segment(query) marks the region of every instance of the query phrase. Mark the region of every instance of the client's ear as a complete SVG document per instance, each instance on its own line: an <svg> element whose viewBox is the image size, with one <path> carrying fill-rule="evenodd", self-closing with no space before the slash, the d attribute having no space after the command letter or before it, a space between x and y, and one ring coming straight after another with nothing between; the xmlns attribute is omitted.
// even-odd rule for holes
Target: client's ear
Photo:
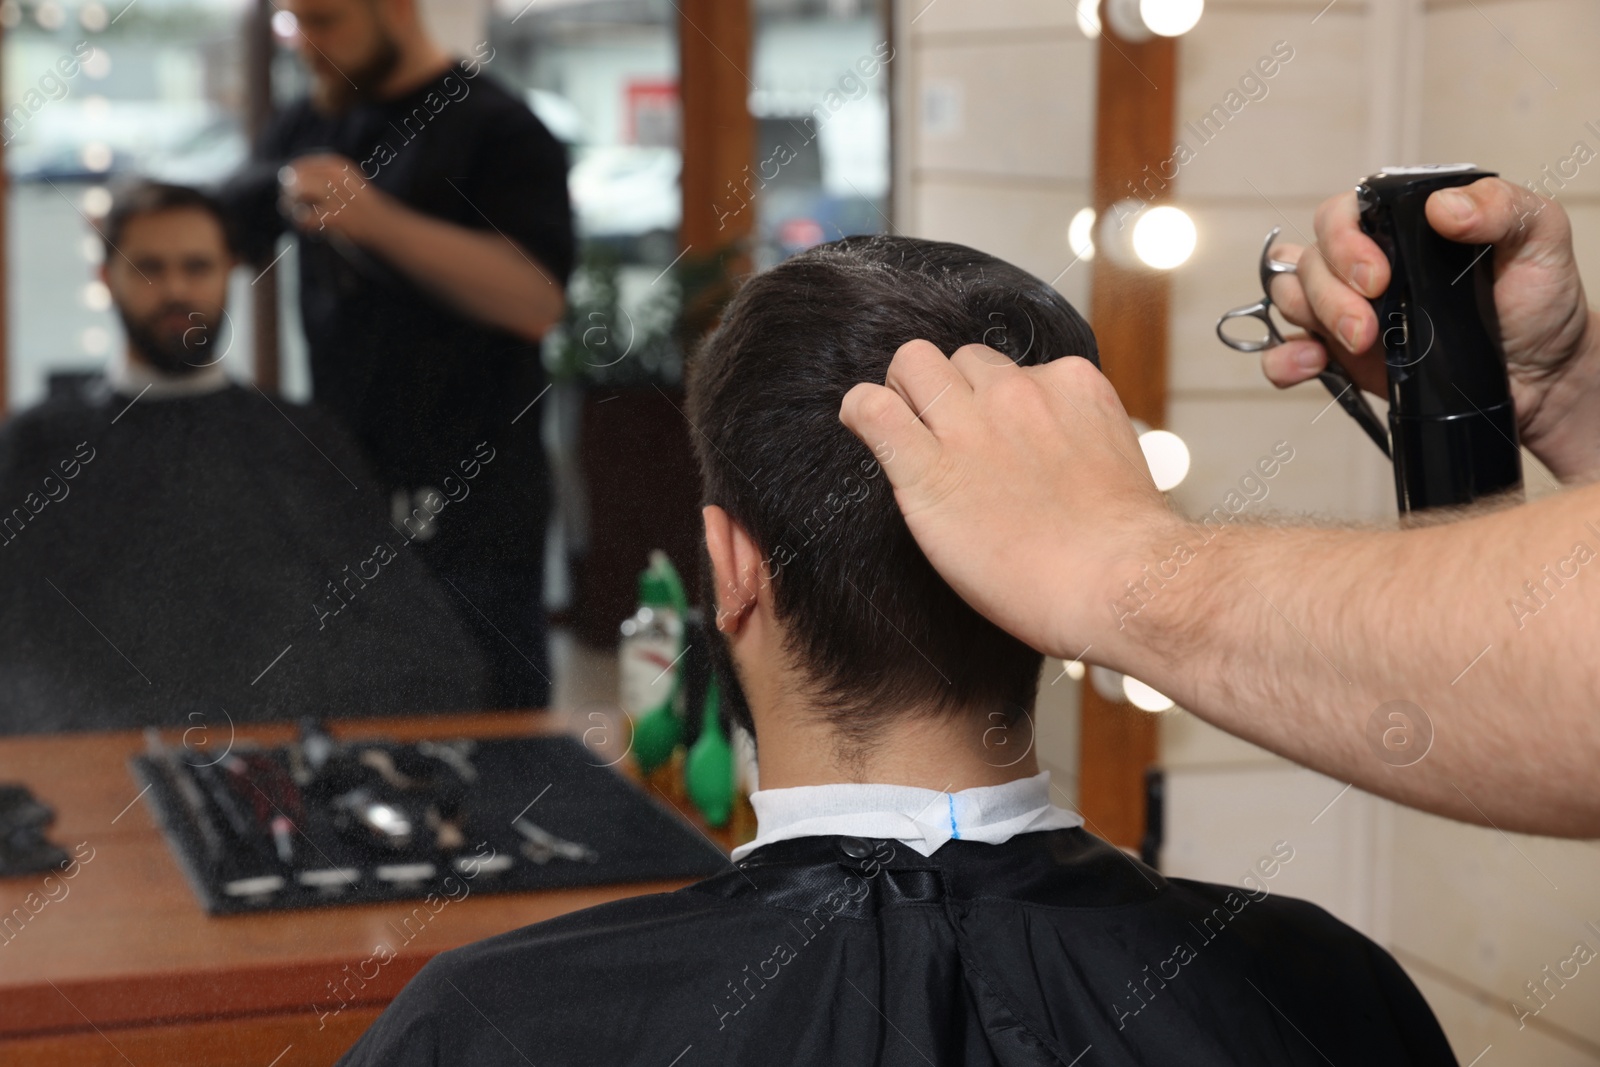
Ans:
<svg viewBox="0 0 1600 1067"><path fill-rule="evenodd" d="M749 609L756 604L761 587L761 554L755 543L745 530L721 506L709 505L702 509L708 555L713 571L712 577L716 596L716 627L731 634L739 630Z"/></svg>

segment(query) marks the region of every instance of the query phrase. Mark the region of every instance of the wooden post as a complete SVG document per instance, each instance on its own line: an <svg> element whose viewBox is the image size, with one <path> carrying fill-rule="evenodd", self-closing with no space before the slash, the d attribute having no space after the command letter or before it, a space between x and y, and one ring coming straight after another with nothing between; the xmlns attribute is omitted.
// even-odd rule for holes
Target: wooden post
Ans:
<svg viewBox="0 0 1600 1067"><path fill-rule="evenodd" d="M274 111L271 78L271 70L275 47L271 20L278 7L270 0L259 0L245 17L246 83L246 130L252 146L270 121ZM281 375L280 352L278 265L255 280L251 288L253 335L253 373L255 384L266 393L275 393L279 390Z"/></svg>
<svg viewBox="0 0 1600 1067"><path fill-rule="evenodd" d="M1106 219L1113 203L1135 196L1135 187L1149 200L1145 171L1170 158L1175 142L1176 40L1160 37L1137 43L1117 38L1106 19L1099 46L1093 198L1097 219ZM1164 272L1118 266L1102 254L1094 259L1089 309L1104 372L1116 388L1129 414L1157 429L1165 424L1170 281ZM1144 772L1157 759L1158 719L1127 704L1108 702L1086 681L1081 690L1079 806L1090 829L1115 845L1138 848L1145 824Z"/></svg>
<svg viewBox="0 0 1600 1067"><path fill-rule="evenodd" d="M754 231L755 207L737 209L752 196L744 181L750 178L755 151L755 124L747 105L751 89L752 17L750 0L679 0L680 93L682 112L682 217L679 246L698 263L725 260L729 275L738 277L750 271L748 240Z"/></svg>
<svg viewBox="0 0 1600 1067"><path fill-rule="evenodd" d="M4 139L0 139L0 420L4 419L8 411L9 359L9 298L7 249L8 245L7 220L9 213L10 182L6 164ZM0 26L0 54L3 54L4 29Z"/></svg>

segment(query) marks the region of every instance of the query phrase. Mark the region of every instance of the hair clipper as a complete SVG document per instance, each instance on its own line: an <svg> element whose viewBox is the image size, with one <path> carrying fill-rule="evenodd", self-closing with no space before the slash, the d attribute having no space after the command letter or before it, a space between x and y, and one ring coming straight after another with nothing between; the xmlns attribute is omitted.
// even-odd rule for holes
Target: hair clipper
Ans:
<svg viewBox="0 0 1600 1067"><path fill-rule="evenodd" d="M1466 245L1443 238L1428 225L1424 209L1428 196L1437 189L1468 184L1495 174L1468 164L1386 168L1362 180L1356 188L1361 229L1377 243L1389 260L1392 278L1385 292L1373 301L1386 360L1390 434L1398 506L1401 513L1461 504L1513 490L1520 492L1523 480L1517 428L1494 302L1493 246Z"/></svg>

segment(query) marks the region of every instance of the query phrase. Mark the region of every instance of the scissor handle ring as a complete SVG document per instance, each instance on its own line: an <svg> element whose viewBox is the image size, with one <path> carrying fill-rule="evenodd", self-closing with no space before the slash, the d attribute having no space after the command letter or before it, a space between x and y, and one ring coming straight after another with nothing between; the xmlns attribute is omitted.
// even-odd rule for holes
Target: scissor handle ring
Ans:
<svg viewBox="0 0 1600 1067"><path fill-rule="evenodd" d="M1220 317L1216 325L1217 336L1227 347L1243 353L1257 353L1282 344L1284 340L1270 316L1270 303L1265 299L1254 304L1229 310ZM1242 318L1251 318L1263 323L1266 329L1266 337L1259 341L1230 337L1224 330L1228 322Z"/></svg>

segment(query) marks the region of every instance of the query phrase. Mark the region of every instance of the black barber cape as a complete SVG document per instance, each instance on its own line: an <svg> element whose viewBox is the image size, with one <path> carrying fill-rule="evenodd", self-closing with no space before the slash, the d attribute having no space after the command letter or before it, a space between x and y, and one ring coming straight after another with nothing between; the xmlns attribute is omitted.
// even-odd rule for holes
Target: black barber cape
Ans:
<svg viewBox="0 0 1600 1067"><path fill-rule="evenodd" d="M228 722L456 710L477 705L485 669L439 585L415 558L404 532L391 526L370 472L345 433L324 414L235 385L201 395L135 400L97 380L78 393L48 400L0 428L0 733L154 725L214 727L225 738Z"/></svg>
<svg viewBox="0 0 1600 1067"><path fill-rule="evenodd" d="M561 917L443 954L427 964L341 1061L347 1067L463 1065L841 1065L1058 1067L1166 1063L1188 1067L1456 1064L1427 1004L1388 953L1312 904L1239 888L1166 878L1080 829L1025 833L1001 845L951 840L926 859L901 843L832 837L803 838L762 846L734 869L677 892L631 898Z"/></svg>

